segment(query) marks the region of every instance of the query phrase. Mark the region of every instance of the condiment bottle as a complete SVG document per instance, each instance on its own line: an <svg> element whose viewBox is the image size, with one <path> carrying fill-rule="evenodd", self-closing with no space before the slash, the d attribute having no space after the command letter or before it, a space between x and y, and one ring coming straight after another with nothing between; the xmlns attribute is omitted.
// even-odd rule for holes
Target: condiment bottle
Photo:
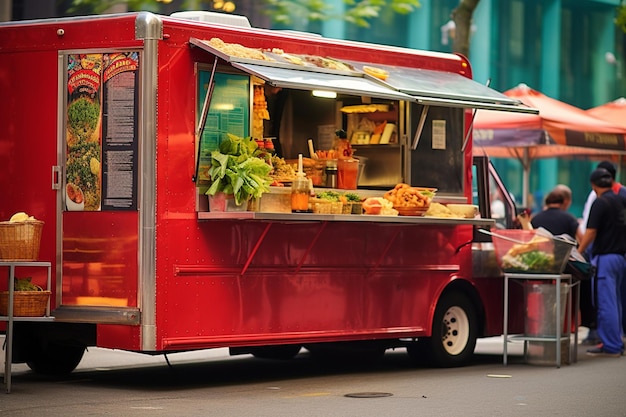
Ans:
<svg viewBox="0 0 626 417"><path fill-rule="evenodd" d="M298 165L298 171L295 178L292 183L291 192L291 209L292 213L303 213L308 212L309 198L311 190L311 183L303 171L302 158L302 154L299 154Z"/></svg>
<svg viewBox="0 0 626 417"><path fill-rule="evenodd" d="M337 164L337 160L327 160L325 169L326 181L326 187L333 188L337 188L338 169Z"/></svg>

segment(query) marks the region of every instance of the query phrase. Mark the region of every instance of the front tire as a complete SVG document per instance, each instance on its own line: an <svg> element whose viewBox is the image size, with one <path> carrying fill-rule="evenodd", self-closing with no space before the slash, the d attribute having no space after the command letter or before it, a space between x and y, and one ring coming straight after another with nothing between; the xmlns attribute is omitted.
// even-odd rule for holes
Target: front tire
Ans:
<svg viewBox="0 0 626 417"><path fill-rule="evenodd" d="M455 367L467 365L473 355L477 338L477 318L475 307L467 297L460 293L450 293L442 296L437 306L433 320L432 337L420 339L407 347L407 352L411 358L421 363L425 362L431 365L441 367Z"/></svg>

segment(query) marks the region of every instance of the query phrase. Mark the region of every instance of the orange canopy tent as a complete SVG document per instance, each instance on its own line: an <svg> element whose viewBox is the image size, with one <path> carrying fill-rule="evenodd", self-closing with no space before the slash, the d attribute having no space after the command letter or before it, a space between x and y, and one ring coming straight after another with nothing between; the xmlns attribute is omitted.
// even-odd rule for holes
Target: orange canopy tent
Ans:
<svg viewBox="0 0 626 417"><path fill-rule="evenodd" d="M520 85L503 93L507 96L518 99L524 104L539 110L539 115L512 113L484 110L477 110L474 121L473 152L478 155L486 154L492 157L515 158L520 161L524 170L523 185L523 204L526 205L529 188L530 162L534 159L576 155L606 157L618 154L626 154L626 126L622 126L597 118L586 111L547 96L523 84Z"/></svg>
<svg viewBox="0 0 626 417"><path fill-rule="evenodd" d="M623 97L607 103L587 110L587 113L595 117L619 126L626 128L626 98Z"/></svg>

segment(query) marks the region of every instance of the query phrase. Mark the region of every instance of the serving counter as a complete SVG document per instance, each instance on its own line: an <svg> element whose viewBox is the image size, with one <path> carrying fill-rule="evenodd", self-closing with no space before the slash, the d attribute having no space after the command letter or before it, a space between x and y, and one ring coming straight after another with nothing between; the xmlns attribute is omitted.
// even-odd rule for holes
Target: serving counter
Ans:
<svg viewBox="0 0 626 417"><path fill-rule="evenodd" d="M329 214L301 213L266 213L247 211L239 212L198 212L198 220L234 220L238 219L245 220L260 220L282 222L356 222L379 223L415 224L452 226L457 225L470 225L484 227L491 227L495 225L495 221L491 219L474 218L470 219L466 218L445 218L425 216L397 216L375 215Z"/></svg>

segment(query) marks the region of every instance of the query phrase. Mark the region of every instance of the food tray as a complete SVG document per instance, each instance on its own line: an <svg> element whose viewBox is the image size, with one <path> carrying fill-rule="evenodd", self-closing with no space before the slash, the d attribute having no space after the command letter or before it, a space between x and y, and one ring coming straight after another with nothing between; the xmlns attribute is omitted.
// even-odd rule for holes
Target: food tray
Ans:
<svg viewBox="0 0 626 417"><path fill-rule="evenodd" d="M264 60L230 55L210 44L209 40L205 40L192 37L190 43L203 49L232 64L249 64L294 70L307 71L328 74L333 74L363 78L365 74L362 72L354 70L346 70L327 68L321 67L307 61L303 62L302 65L293 63L287 59L283 55L259 48L249 48L258 51L271 60ZM320 57L318 58L336 61L346 64L345 61L336 59L329 57ZM307 55L293 54L287 52L285 54L300 58L303 58Z"/></svg>
<svg viewBox="0 0 626 417"><path fill-rule="evenodd" d="M492 236L498 262L502 270L507 273L546 274L559 274L563 272L575 243L556 237L551 237L540 234L535 230L502 230L498 229L488 233Z"/></svg>
<svg viewBox="0 0 626 417"><path fill-rule="evenodd" d="M45 315L47 306L51 291L14 291L13 316L22 317L40 317ZM8 303L9 291L0 292L0 316L8 316Z"/></svg>
<svg viewBox="0 0 626 417"><path fill-rule="evenodd" d="M429 204L428 206L422 207L400 207L394 206L393 208L398 211L398 215L403 216L424 216L427 211L428 211L429 207Z"/></svg>
<svg viewBox="0 0 626 417"><path fill-rule="evenodd" d="M320 199L310 199L310 204L313 210L313 213L320 214L343 214L343 202L338 202Z"/></svg>
<svg viewBox="0 0 626 417"><path fill-rule="evenodd" d="M350 214L361 215L363 212L362 203L360 202L345 202L347 203L343 203L342 210L342 214Z"/></svg>
<svg viewBox="0 0 626 417"><path fill-rule="evenodd" d="M33 261L38 260L42 230L44 222L36 220L29 220L24 222L12 222L6 221L0 222L0 260L5 261Z"/></svg>

